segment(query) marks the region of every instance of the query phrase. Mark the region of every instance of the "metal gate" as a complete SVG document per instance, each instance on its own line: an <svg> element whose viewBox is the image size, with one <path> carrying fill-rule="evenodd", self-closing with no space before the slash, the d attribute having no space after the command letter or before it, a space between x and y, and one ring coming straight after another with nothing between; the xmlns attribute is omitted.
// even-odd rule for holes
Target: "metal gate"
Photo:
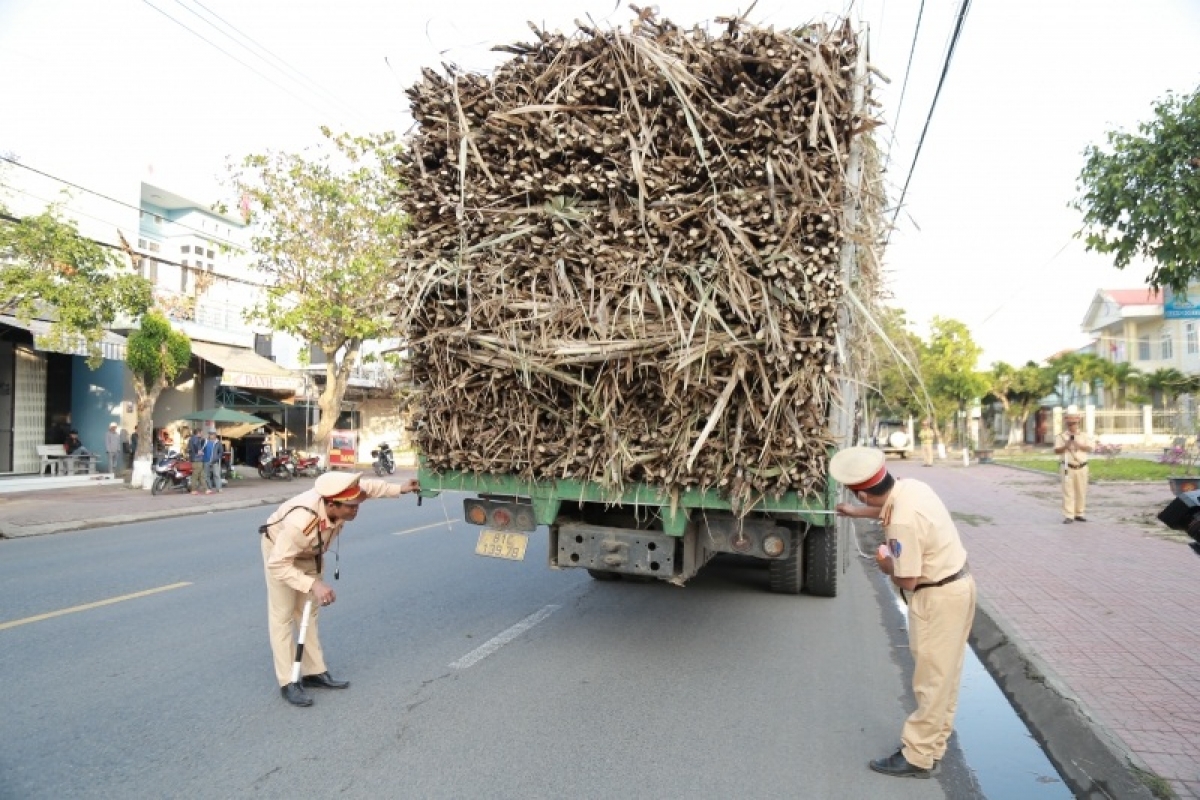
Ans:
<svg viewBox="0 0 1200 800"><path fill-rule="evenodd" d="M15 350L16 359L13 440L13 471L17 473L35 473L39 471L40 460L37 454L37 446L45 444L46 428L46 397L47 367L45 355L18 346Z"/></svg>

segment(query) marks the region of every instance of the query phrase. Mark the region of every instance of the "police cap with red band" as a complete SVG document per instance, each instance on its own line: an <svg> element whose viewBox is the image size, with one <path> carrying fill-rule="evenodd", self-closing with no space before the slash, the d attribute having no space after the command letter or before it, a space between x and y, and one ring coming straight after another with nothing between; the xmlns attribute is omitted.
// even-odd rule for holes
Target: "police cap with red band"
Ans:
<svg viewBox="0 0 1200 800"><path fill-rule="evenodd" d="M829 469L831 476L850 490L856 492L867 490L879 484L887 475L886 460L884 452L875 448L857 446L845 449L835 454L830 462Z"/></svg>

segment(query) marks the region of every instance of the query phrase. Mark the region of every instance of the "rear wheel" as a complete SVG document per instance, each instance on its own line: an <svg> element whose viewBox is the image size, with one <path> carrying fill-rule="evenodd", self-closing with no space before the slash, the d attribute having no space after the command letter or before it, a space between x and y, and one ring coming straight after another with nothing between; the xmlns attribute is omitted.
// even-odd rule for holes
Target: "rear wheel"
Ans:
<svg viewBox="0 0 1200 800"><path fill-rule="evenodd" d="M773 593L797 594L801 592L803 582L802 565L801 559L802 555L801 538L797 531L791 530L789 534L789 552L784 558L768 560L769 578L769 588Z"/></svg>
<svg viewBox="0 0 1200 800"><path fill-rule="evenodd" d="M151 489L152 495L159 495L167 486L168 482L168 478L160 475L154 479Z"/></svg>
<svg viewBox="0 0 1200 800"><path fill-rule="evenodd" d="M592 569L587 569L588 573L594 580L606 582L619 581L622 576L618 573Z"/></svg>
<svg viewBox="0 0 1200 800"><path fill-rule="evenodd" d="M836 526L822 528L814 527L809 529L804 539L804 590L811 595L825 597L835 597L837 593L837 541Z"/></svg>

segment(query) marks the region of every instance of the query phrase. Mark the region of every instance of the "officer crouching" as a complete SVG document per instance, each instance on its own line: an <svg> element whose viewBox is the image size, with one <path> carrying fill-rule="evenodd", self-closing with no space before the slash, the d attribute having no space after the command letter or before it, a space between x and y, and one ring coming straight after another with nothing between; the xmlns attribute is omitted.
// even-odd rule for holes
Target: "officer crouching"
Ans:
<svg viewBox="0 0 1200 800"><path fill-rule="evenodd" d="M373 479L362 479L362 473L331 472L319 476L311 489L283 503L260 528L268 601L268 628L276 675L282 695L290 704L304 707L312 704L305 687L343 689L349 687L349 681L335 680L328 671L319 637L318 608L332 604L337 599L334 590L324 579L324 557L346 523L356 518L360 504L369 498L395 497L420 490L416 479L397 484ZM300 658L302 679L292 683L293 648L305 605L311 596L314 601Z"/></svg>
<svg viewBox="0 0 1200 800"><path fill-rule="evenodd" d="M865 505L837 504L837 511L844 516L880 519L886 540L875 556L880 569L901 589L912 593L908 605L909 646L914 660L913 689L918 705L902 727L901 748L892 755L869 762L870 769L890 776L924 778L933 775L945 753L952 730L967 641L975 612L976 588L967 566L967 554L947 508L926 482L910 479L895 480L888 472L884 453L876 448L852 447L837 453L830 461L829 472Z"/></svg>

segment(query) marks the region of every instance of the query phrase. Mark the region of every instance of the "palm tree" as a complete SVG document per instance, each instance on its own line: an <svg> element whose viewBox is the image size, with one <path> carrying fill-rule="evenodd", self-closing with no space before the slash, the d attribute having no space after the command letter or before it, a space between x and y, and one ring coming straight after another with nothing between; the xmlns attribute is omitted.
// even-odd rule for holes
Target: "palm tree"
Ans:
<svg viewBox="0 0 1200 800"><path fill-rule="evenodd" d="M1114 406L1127 404L1130 389L1141 390L1145 377L1142 372L1128 362L1111 363L1105 378L1105 387L1113 390L1114 396Z"/></svg>

